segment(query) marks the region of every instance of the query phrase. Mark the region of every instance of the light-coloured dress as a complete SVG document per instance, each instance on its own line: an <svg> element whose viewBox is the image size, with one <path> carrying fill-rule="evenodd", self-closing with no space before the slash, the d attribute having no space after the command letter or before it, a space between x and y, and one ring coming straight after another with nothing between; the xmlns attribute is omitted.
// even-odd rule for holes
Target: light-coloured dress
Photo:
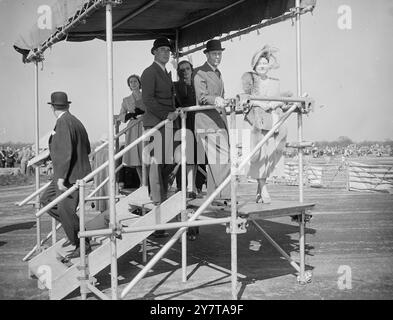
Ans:
<svg viewBox="0 0 393 320"><path fill-rule="evenodd" d="M121 110L119 116L120 120L124 123L126 122L125 118L127 113L134 113L136 108L146 111L142 100L142 96L138 100L133 93L129 96L124 98L122 103ZM136 119L132 118L128 121L127 128L131 128L126 132L125 141L126 146L127 146L141 136L143 131L143 115L139 115ZM123 162L126 166L133 167L142 166L142 143L139 143L137 147L133 147L130 151L123 155Z"/></svg>
<svg viewBox="0 0 393 320"><path fill-rule="evenodd" d="M287 133L287 127L281 126L276 132L262 147L259 152L256 152L250 161L248 176L255 179L265 179L271 176L284 176L284 161L283 152L285 148ZM251 131L250 136L250 150L253 150L256 145L260 142L272 127L279 119L283 113L280 107L272 111L264 111L263 107L276 104L278 102L262 102L252 101L253 106L245 119L248 124ZM242 75L242 82L244 93L257 96L280 96L280 83L278 79L269 77L263 80L257 73L252 72L248 72Z"/></svg>

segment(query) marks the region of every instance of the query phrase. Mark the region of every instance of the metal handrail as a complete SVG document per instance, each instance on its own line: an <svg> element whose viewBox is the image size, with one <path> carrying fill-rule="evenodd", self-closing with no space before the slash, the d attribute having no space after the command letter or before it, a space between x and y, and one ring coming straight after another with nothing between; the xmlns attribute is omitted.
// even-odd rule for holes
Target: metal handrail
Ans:
<svg viewBox="0 0 393 320"><path fill-rule="evenodd" d="M137 122L133 122L129 127L127 124L127 127L122 129L121 131L114 136L114 140L118 139L121 135L125 134L125 133L139 123ZM92 157L102 149L108 145L109 143L110 142L106 141L105 142L98 146L89 156L90 157Z"/></svg>

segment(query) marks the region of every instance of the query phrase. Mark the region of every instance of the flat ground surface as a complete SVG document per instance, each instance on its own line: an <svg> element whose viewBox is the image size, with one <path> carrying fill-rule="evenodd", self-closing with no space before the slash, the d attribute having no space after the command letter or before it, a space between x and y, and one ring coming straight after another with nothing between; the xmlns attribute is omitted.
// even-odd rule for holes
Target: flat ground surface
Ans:
<svg viewBox="0 0 393 320"><path fill-rule="evenodd" d="M312 283L300 286L296 280L296 272L289 264L256 229L250 226L246 233L238 236L239 299L393 299L393 195L381 193L359 193L336 189L305 188L305 202L314 202L316 206L311 222L307 224L307 254L306 259L307 269L313 272ZM153 269L128 295L126 299L231 299L230 267L231 263L230 244L230 235L226 233L224 226L208 226L201 228L199 238L193 242L188 242L188 282L181 283L181 246L178 242ZM48 299L48 292L37 288L37 280L27 278L27 264L21 260L35 243L35 222L32 206L20 208L13 204L33 191L33 186L0 187L0 299ZM261 225L294 259L298 261L298 225L288 217L260 221ZM127 253L118 262L120 291L141 270L142 258L138 247ZM269 189L273 200L298 200L298 186L269 185ZM97 275L99 289L110 295L110 277L108 268ZM149 258L156 252L168 239L148 238ZM247 183L240 185L241 200L253 198L245 195L254 193L255 184ZM46 216L42 223L43 234L50 230L50 220ZM339 286L344 271L348 281ZM67 299L79 299L77 290ZM97 299L92 294L88 299Z"/></svg>

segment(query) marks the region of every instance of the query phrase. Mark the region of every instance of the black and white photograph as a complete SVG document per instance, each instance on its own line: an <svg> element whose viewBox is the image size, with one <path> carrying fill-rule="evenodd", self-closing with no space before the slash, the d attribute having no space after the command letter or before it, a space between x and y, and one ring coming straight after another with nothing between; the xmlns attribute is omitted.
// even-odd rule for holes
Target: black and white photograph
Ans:
<svg viewBox="0 0 393 320"><path fill-rule="evenodd" d="M116 300L141 301L145 319L229 316L235 318L252 314L247 301L304 301L393 300L393 109L390 95L393 83L393 0L0 0L0 300Z"/></svg>

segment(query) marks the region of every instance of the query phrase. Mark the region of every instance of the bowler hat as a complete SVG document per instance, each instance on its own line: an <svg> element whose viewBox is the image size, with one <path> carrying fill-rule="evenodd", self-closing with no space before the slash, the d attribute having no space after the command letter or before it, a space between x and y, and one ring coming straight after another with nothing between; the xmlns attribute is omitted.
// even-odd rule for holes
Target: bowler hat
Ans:
<svg viewBox="0 0 393 320"><path fill-rule="evenodd" d="M160 47L169 47L171 50L172 52L173 48L173 47L171 43L167 38L163 37L156 39L153 44L153 46L151 50L151 52L154 56L154 50L155 50Z"/></svg>
<svg viewBox="0 0 393 320"><path fill-rule="evenodd" d="M50 104L57 110L64 110L68 109L69 105L71 102L72 101L68 101L68 98L66 93L64 92L53 92L51 95L51 102L48 102L48 104Z"/></svg>
<svg viewBox="0 0 393 320"><path fill-rule="evenodd" d="M220 40L216 40L212 39L214 40L209 40L206 44L206 49L202 52L205 53L211 51L216 51L218 50L223 51L226 49L221 47L221 43Z"/></svg>

